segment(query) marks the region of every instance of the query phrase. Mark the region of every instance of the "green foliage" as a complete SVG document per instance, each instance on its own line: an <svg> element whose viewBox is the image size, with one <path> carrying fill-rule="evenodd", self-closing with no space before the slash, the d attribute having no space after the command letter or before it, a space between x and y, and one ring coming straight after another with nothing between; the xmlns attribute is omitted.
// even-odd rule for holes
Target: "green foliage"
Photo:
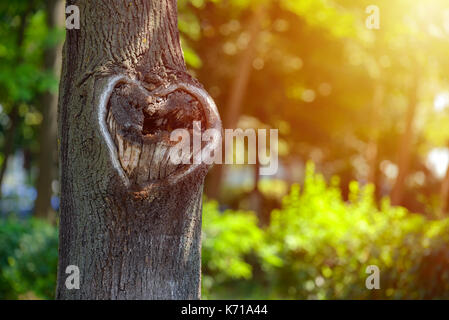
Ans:
<svg viewBox="0 0 449 320"><path fill-rule="evenodd" d="M449 270L448 239L446 232L449 220L429 221L422 216L410 213L404 208L390 206L388 200L383 201L380 210L376 207L373 197L373 187L369 185L361 189L356 181L350 184L349 202L343 201L336 177L328 186L322 176L314 173L314 166L309 163L302 193L298 185L293 186L289 195L284 198L282 209L272 211L272 220L269 229L256 231L255 221L247 213L246 220L233 219L240 214L228 211L221 214L206 205L204 231L211 236L215 230L215 239L206 238L203 258L206 266L213 264L208 241L214 241L214 247L226 246L229 251L221 249L217 255L227 262L236 257L243 266L246 261L252 261L250 270L259 270L258 274L252 273L250 279L247 274L229 273L229 265L219 264L211 274L206 267L204 276L207 286L207 293L216 292L219 298L330 299L365 299L447 298ZM370 265L376 265L380 268L381 290L369 290L365 287L366 269ZM236 232L242 228L247 228L252 232ZM210 276L221 280L211 284ZM208 213L216 218L207 219ZM246 244L243 251L240 244ZM239 282L234 281L236 277L240 278ZM254 288L249 291L243 288ZM253 253L253 259L248 259ZM236 286L241 290L235 291Z"/></svg>
<svg viewBox="0 0 449 320"><path fill-rule="evenodd" d="M38 152L39 146L37 137L39 128L43 119L42 112L44 107L39 99L44 92L57 92L58 86L58 80L45 64L46 51L54 47L64 39L65 30L51 29L47 24L47 15L44 1L33 1L20 0L0 5L0 146L1 160L10 155L3 154L7 137L6 132L10 127L16 128L14 133L12 153L19 149L26 149L34 153ZM11 116L13 111L18 111L18 117Z"/></svg>
<svg viewBox="0 0 449 320"><path fill-rule="evenodd" d="M253 214L246 212L241 212L225 211L223 214L219 211L217 202L205 202L203 210L203 224L204 228L202 249L203 269L206 273L203 277L202 281L203 285L203 295L207 296L211 294L211 289L217 288L220 284L229 280L242 279L249 279L252 275L252 266L245 261L245 256L251 252L263 238L263 233L257 226L257 219Z"/></svg>
<svg viewBox="0 0 449 320"><path fill-rule="evenodd" d="M58 250L58 229L39 220L21 221L14 219L0 220L0 299L35 298L39 298L50 299L54 297L56 281Z"/></svg>
<svg viewBox="0 0 449 320"><path fill-rule="evenodd" d="M303 1L291 0L282 0L280 2L282 7L291 12L294 13L303 18L312 26L322 28L331 32L335 37L354 36L355 33L354 28L354 17L348 12L341 12L341 8L338 8L332 1L318 0L307 0Z"/></svg>
<svg viewBox="0 0 449 320"><path fill-rule="evenodd" d="M17 23L6 24L0 24L0 33L2 40L0 44L0 64L1 68L0 77L0 88L2 103L7 104L17 102L32 102L38 94L49 89L53 91L57 90L57 80L51 73L46 70L42 70L42 62L45 48L53 47L59 42L63 40L63 34L62 30L49 30L46 24L46 16L44 10L39 10L29 16L26 22L26 26L23 43L19 47L18 44L19 33ZM17 21L21 21L17 15ZM20 10L17 14L21 14Z"/></svg>

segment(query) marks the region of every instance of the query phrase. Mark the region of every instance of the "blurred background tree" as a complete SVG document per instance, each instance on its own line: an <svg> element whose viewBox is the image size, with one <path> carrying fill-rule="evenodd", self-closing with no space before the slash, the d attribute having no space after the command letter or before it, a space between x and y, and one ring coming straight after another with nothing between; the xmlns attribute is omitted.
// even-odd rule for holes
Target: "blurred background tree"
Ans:
<svg viewBox="0 0 449 320"><path fill-rule="evenodd" d="M56 59L63 36L62 22L57 23L56 20L64 21L63 1L16 1L12 3L1 3L0 31L2 40L0 58L1 70L0 74L1 136L2 146L0 176L2 214L13 209L22 213L30 213L33 209L32 201L37 197L35 213L42 218L50 218L51 207L52 185L56 178L57 164L55 159L56 153L56 135L54 131L56 113L55 100L57 100L57 74L52 70L60 64ZM23 181L17 181L13 174L10 179L11 183L5 183L5 175L9 166L13 166L21 161ZM36 188L28 187L37 181Z"/></svg>

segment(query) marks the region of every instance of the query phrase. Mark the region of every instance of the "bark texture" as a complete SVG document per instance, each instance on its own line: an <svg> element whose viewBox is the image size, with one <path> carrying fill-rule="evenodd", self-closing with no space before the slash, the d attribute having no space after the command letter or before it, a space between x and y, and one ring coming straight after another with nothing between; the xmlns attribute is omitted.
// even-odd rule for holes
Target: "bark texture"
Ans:
<svg viewBox="0 0 449 320"><path fill-rule="evenodd" d="M199 84L187 74L180 44L177 23L176 0L81 0L68 2L79 6L81 15L81 30L68 30L63 53L63 65L59 105L60 162L61 188L60 253L57 294L57 299L200 299L201 210L203 181L208 168L201 164L173 183L157 172L167 154L152 152L147 161L159 156L159 161L152 161L150 166L139 163L146 145L152 141L154 149L161 144L164 128L158 127L156 117L166 120L167 111L180 110L183 119L191 120L198 104L204 109L201 115L206 127L220 126L218 117L212 123L207 99L200 98L207 95ZM80 267L80 290L67 290L65 269L70 265ZM105 137L109 134L111 138L113 148L108 148ZM130 80L111 84L119 76ZM102 104L107 108L103 119L99 108ZM108 121L106 133L102 131L102 120ZM105 94L112 87L112 93Z"/></svg>

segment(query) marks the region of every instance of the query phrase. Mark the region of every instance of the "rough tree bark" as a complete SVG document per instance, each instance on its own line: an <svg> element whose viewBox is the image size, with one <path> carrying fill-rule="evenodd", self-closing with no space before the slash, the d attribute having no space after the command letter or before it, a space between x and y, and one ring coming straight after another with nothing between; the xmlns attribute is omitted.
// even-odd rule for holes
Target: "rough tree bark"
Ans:
<svg viewBox="0 0 449 320"><path fill-rule="evenodd" d="M79 7L81 15L80 30L68 30L63 53L63 64L59 104L59 119L61 195L60 246L57 299L199 299L200 293L201 215L203 182L208 168L205 164L172 166L167 159L171 144L167 140L167 133L173 128L187 128L192 132L192 121L200 121L202 130L209 128L222 129L214 103L201 86L187 73L178 35L176 0L81 0L68 2ZM67 290L65 269L70 265L76 265L80 271L80 290Z"/></svg>

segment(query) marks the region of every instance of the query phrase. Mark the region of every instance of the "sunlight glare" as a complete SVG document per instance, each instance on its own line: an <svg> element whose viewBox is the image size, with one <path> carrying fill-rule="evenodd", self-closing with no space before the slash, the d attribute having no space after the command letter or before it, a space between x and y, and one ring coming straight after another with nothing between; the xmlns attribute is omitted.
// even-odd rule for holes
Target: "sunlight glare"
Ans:
<svg viewBox="0 0 449 320"><path fill-rule="evenodd" d="M438 94L437 94L434 100L434 109L439 112L443 111L445 109L449 106L449 92L443 92Z"/></svg>
<svg viewBox="0 0 449 320"><path fill-rule="evenodd" d="M445 176L446 172L449 162L449 149L447 148L435 148L429 152L427 159L427 166L438 178L442 178Z"/></svg>

